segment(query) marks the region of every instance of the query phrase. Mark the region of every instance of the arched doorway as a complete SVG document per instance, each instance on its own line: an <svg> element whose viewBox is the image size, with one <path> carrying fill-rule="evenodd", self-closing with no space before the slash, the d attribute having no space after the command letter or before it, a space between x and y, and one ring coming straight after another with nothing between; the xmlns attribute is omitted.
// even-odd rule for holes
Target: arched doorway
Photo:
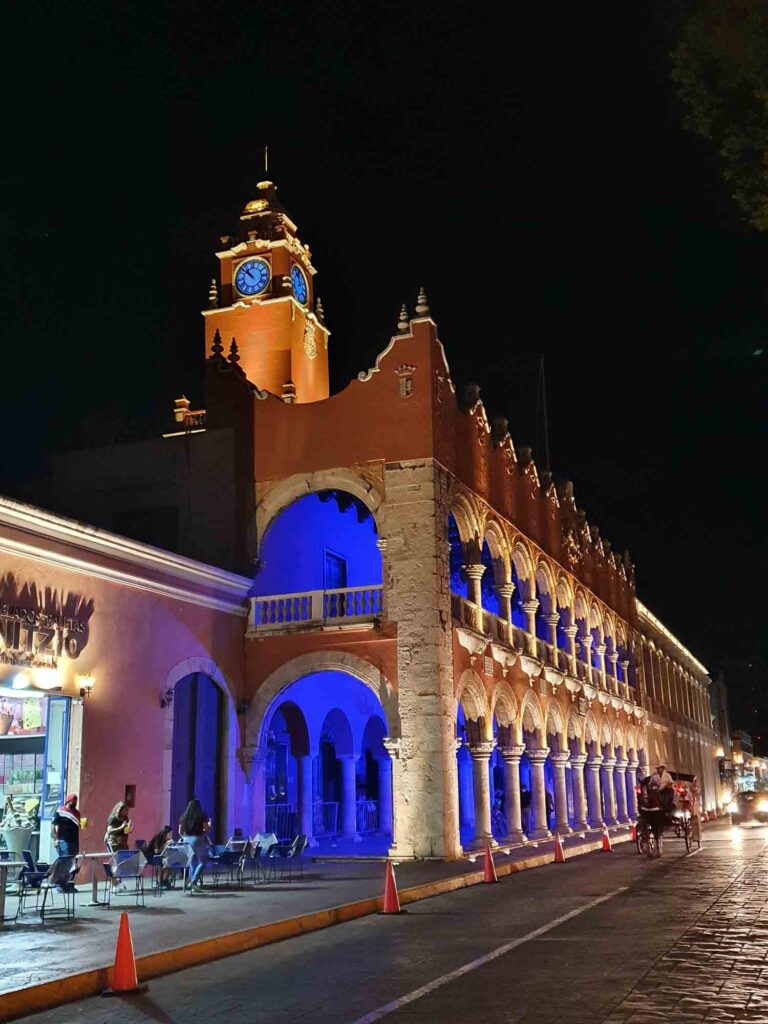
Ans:
<svg viewBox="0 0 768 1024"><path fill-rule="evenodd" d="M393 815L392 764L384 741L388 734L387 719L381 703L371 689L355 677L342 671L322 671L309 674L287 685L268 705L260 732L262 745L267 747L267 760L263 793L255 794L257 800L264 798L266 827L281 839L293 838L296 834L306 834L313 845L328 845L352 855L386 853L392 842Z"/></svg>
<svg viewBox="0 0 768 1024"><path fill-rule="evenodd" d="M202 673L192 673L179 680L175 687L173 697L173 735L170 812L170 824L174 831L187 804L193 798L198 798L211 821L211 839L221 842L225 830L221 797L224 700L220 689L210 677Z"/></svg>

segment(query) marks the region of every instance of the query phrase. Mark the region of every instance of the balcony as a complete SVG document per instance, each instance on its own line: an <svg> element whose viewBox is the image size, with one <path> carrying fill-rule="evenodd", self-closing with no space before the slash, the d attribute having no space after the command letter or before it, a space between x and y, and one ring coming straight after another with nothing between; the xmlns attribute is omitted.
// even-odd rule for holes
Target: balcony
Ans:
<svg viewBox="0 0 768 1024"><path fill-rule="evenodd" d="M315 628L340 628L370 624L383 615L383 586L377 586L307 591L306 592L256 597L250 598L249 632L264 633L280 633L296 630L309 630Z"/></svg>

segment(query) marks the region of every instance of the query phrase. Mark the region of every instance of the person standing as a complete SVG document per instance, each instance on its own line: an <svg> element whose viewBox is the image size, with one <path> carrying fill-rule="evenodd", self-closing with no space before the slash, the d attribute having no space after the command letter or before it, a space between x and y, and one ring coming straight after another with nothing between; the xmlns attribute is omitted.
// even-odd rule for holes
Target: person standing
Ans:
<svg viewBox="0 0 768 1024"><path fill-rule="evenodd" d="M181 840L190 846L192 853L190 864L191 872L188 892L192 894L202 888L202 875L209 858L208 853L210 842L206 833L210 823L208 817L203 811L199 800L193 798L188 804L179 822L179 831Z"/></svg>
<svg viewBox="0 0 768 1024"><path fill-rule="evenodd" d="M531 821L531 813L532 809L531 802L532 798L529 790L525 784L521 784L520 789L520 801L522 821L523 830L527 835L530 831Z"/></svg>
<svg viewBox="0 0 768 1024"><path fill-rule="evenodd" d="M79 853L79 837L81 824L80 813L77 807L77 794L71 794L66 796L64 803L55 811L52 821L56 850L59 858L74 857Z"/></svg>
<svg viewBox="0 0 768 1024"><path fill-rule="evenodd" d="M129 817L127 805L124 801L119 801L112 809L108 817L104 841L110 852L114 853L128 849L128 836L133 827Z"/></svg>

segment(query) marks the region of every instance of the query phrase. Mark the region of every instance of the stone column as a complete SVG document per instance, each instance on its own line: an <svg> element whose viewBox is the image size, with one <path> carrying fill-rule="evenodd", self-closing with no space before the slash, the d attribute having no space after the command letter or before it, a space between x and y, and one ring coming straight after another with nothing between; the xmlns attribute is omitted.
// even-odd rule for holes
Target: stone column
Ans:
<svg viewBox="0 0 768 1024"><path fill-rule="evenodd" d="M475 621L475 629L479 632L483 633L481 580L486 568L483 564L479 563L473 564L465 564L464 569L468 584L468 599L476 606Z"/></svg>
<svg viewBox="0 0 768 1024"><path fill-rule="evenodd" d="M587 792L589 815L589 825L593 828L602 828L604 823L602 813L600 781L600 771L603 759L601 755L596 755L586 761L587 781Z"/></svg>
<svg viewBox="0 0 768 1024"><path fill-rule="evenodd" d="M459 759L458 755L464 744L463 738L455 740L457 757L457 774L459 793L459 829L466 829L473 825L473 819L468 812L474 803L472 777L472 764L471 759Z"/></svg>
<svg viewBox="0 0 768 1024"><path fill-rule="evenodd" d="M590 635L582 635L579 639L579 643L585 655L584 662L587 667L585 677L588 682L592 683L591 649L593 642L593 637Z"/></svg>
<svg viewBox="0 0 768 1024"><path fill-rule="evenodd" d="M470 849L484 849L486 845L497 845L492 835L491 816L489 763L494 747L494 742L482 742L467 746L472 759L475 820L475 835L470 845Z"/></svg>
<svg viewBox="0 0 768 1024"><path fill-rule="evenodd" d="M505 813L507 829L506 842L518 844L527 841L522 829L519 768L521 757L525 750L523 745L499 749L504 762Z"/></svg>
<svg viewBox="0 0 768 1024"><path fill-rule="evenodd" d="M585 791L584 770L586 759L586 754L571 754L570 759L572 774L572 785L574 805L574 831L586 831L588 827L587 820L587 808Z"/></svg>
<svg viewBox="0 0 768 1024"><path fill-rule="evenodd" d="M613 757L603 758L601 774L603 791L605 822L608 826L617 824L616 811L616 798L614 782L614 770L617 760Z"/></svg>
<svg viewBox="0 0 768 1024"><path fill-rule="evenodd" d="M352 839L360 841L357 831L356 788L356 757L352 755L344 755L337 758L341 762L342 770L341 830L343 838Z"/></svg>
<svg viewBox="0 0 768 1024"><path fill-rule="evenodd" d="M307 836L309 845L316 845L313 836L313 769L314 757L310 755L304 755L297 758L299 771L298 790L299 832Z"/></svg>
<svg viewBox="0 0 768 1024"><path fill-rule="evenodd" d="M607 646L605 643L599 643L595 649L598 657L598 668L600 679L600 684L603 689L607 689L606 666L605 661L605 657Z"/></svg>
<svg viewBox="0 0 768 1024"><path fill-rule="evenodd" d="M638 761L629 761L625 778L627 801L627 813L630 821L636 821L638 816L637 795L636 790Z"/></svg>
<svg viewBox="0 0 768 1024"><path fill-rule="evenodd" d="M547 823L544 772L544 765L549 754L549 749L527 751L531 770L531 802L534 828L530 835L529 839L545 839L551 836Z"/></svg>
<svg viewBox="0 0 768 1024"><path fill-rule="evenodd" d="M545 617L546 622L549 630L549 641L552 646L552 658L551 663L553 667L558 668L557 626L560 618L559 614L555 612Z"/></svg>
<svg viewBox="0 0 768 1024"><path fill-rule="evenodd" d="M526 637L527 650L530 655L535 656L537 652L536 637L536 627L535 616L540 602L536 599L532 599L524 602L522 606L526 619L526 623L527 639Z"/></svg>
<svg viewBox="0 0 768 1024"><path fill-rule="evenodd" d="M385 737L383 741L383 745L390 758L392 817L392 843L388 852L390 857L399 857L397 822L398 818L397 805L399 798L400 752L400 739Z"/></svg>
<svg viewBox="0 0 768 1024"><path fill-rule="evenodd" d="M616 761L614 782L616 809L616 816L619 823L626 823L630 820L627 810L626 772L628 763L626 759Z"/></svg>
<svg viewBox="0 0 768 1024"><path fill-rule="evenodd" d="M380 832L391 833L393 828L393 800L392 783L393 779L392 762L390 756L384 756L377 759L379 790L378 815L378 828Z"/></svg>
<svg viewBox="0 0 768 1024"><path fill-rule="evenodd" d="M555 831L561 835L569 835L572 830L568 822L567 794L565 772L570 756L569 752L557 752L549 755L553 765L554 777Z"/></svg>
<svg viewBox="0 0 768 1024"><path fill-rule="evenodd" d="M266 827L266 766L267 750L261 746L252 748L243 748L243 765L245 774L251 788L251 834L264 832Z"/></svg>
<svg viewBox="0 0 768 1024"><path fill-rule="evenodd" d="M577 664L578 660L576 646L576 638L578 631L578 625L569 625L564 628L564 633L568 639L569 649L570 673L573 678L578 678L578 668Z"/></svg>
<svg viewBox="0 0 768 1024"><path fill-rule="evenodd" d="M499 599L500 617L507 623L508 629L508 643L512 647L512 635L511 600L515 587L514 583L509 582L503 584L497 585L495 589Z"/></svg>
<svg viewBox="0 0 768 1024"><path fill-rule="evenodd" d="M613 650L608 655L608 660L612 666L611 679L611 683L612 691L617 694L619 693L619 682L617 674L617 666L619 658L617 651Z"/></svg>

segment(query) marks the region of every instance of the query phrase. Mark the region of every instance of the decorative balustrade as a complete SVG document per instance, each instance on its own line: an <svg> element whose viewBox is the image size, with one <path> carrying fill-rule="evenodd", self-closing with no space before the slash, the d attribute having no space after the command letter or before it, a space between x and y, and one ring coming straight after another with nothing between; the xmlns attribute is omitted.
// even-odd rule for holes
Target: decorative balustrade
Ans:
<svg viewBox="0 0 768 1024"><path fill-rule="evenodd" d="M338 625L371 622L383 614L383 586L374 586L311 591L300 593L252 597L249 624L251 630L274 631L331 624Z"/></svg>
<svg viewBox="0 0 768 1024"><path fill-rule="evenodd" d="M480 607L465 597L451 593L451 608L454 621L495 641L521 652L526 652L529 635L525 630ZM579 658L576 662L577 679L639 705L639 700L630 684L619 680L606 671L604 682L600 670ZM543 665L549 666L572 676L572 666L570 653L546 641L536 637L535 644L536 656Z"/></svg>

